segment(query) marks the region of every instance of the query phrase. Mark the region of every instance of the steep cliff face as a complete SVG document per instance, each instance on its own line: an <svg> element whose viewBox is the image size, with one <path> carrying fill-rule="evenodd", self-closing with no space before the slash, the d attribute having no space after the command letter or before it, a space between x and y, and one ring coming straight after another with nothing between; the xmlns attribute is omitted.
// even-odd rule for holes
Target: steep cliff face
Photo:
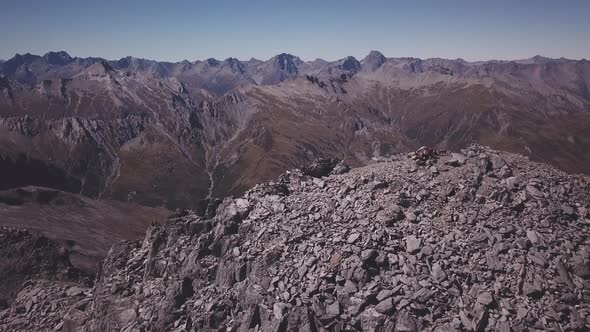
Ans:
<svg viewBox="0 0 590 332"><path fill-rule="evenodd" d="M288 172L270 183L256 186L240 197L224 199L213 218L200 217L189 211L181 212L166 223L149 229L144 240L114 244L103 264L92 291L85 290L69 296L42 285L37 288L42 297L51 292L58 298L76 298L85 305L72 306L62 320L46 324L36 312L47 309L43 303L34 304L27 312L14 309L28 299L24 296L0 316L5 326L16 328L63 328L69 331L169 330L180 331L337 331L502 330L584 330L590 323L590 273L588 240L590 184L588 177L569 175L518 155L504 153L475 145L458 154L422 149L408 156L396 155L384 161L351 170L331 162Z"/></svg>

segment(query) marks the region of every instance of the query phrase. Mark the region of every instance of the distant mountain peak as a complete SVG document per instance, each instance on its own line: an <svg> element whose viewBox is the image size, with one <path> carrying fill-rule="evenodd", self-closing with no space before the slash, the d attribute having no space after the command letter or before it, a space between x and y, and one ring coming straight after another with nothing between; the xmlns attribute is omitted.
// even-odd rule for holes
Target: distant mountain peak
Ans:
<svg viewBox="0 0 590 332"><path fill-rule="evenodd" d="M206 61L209 66L218 66L220 63L221 62L214 58L210 58L206 59Z"/></svg>
<svg viewBox="0 0 590 332"><path fill-rule="evenodd" d="M554 59L550 58L539 55L535 55L526 59L514 60L510 61L515 63L524 64L545 64L555 62L559 62L566 61L568 60ZM492 62L503 62L501 61L489 61Z"/></svg>
<svg viewBox="0 0 590 332"><path fill-rule="evenodd" d="M131 56L127 56L122 58L117 61L117 66L120 68L127 68L130 66L133 59Z"/></svg>
<svg viewBox="0 0 590 332"><path fill-rule="evenodd" d="M105 61L100 61L90 66L83 71L78 74L77 76L87 77L100 76L98 77L106 76L117 71L107 62Z"/></svg>
<svg viewBox="0 0 590 332"><path fill-rule="evenodd" d="M2 63L1 72L6 75L11 75L15 74L19 67L23 66L27 66L36 60L40 58L39 56L28 53L22 55L17 53L15 56ZM29 81L31 78L27 73L26 81Z"/></svg>
<svg viewBox="0 0 590 332"><path fill-rule="evenodd" d="M43 57L48 63L58 65L64 65L69 63L73 61L73 59L67 52L63 51L59 51L55 52L51 51L46 53Z"/></svg>
<svg viewBox="0 0 590 332"><path fill-rule="evenodd" d="M387 58L379 51L375 50L371 50L365 58L366 59L377 59L384 60Z"/></svg>
<svg viewBox="0 0 590 332"><path fill-rule="evenodd" d="M340 68L344 70L351 71L357 71L361 68L361 64L356 58L352 56L348 56L342 60L342 63L340 64Z"/></svg>
<svg viewBox="0 0 590 332"><path fill-rule="evenodd" d="M293 58L297 57L293 55L288 53L282 52L284 53L281 53L275 56L278 58L286 58L284 57Z"/></svg>
<svg viewBox="0 0 590 332"><path fill-rule="evenodd" d="M101 62L97 63L103 67L105 71L110 72L114 71L113 67L107 62L105 61L99 61Z"/></svg>
<svg viewBox="0 0 590 332"><path fill-rule="evenodd" d="M242 62L236 58L232 57L230 57L226 59L223 62L229 65L233 70L239 72L239 73L243 73L246 71Z"/></svg>
<svg viewBox="0 0 590 332"><path fill-rule="evenodd" d="M275 62L281 70L286 72L290 74L296 74L298 73L298 69L297 65L302 61L299 58L293 55L286 53L281 53L273 58Z"/></svg>
<svg viewBox="0 0 590 332"><path fill-rule="evenodd" d="M51 51L42 56L44 57L43 58L47 64L58 66L64 66L69 64L75 61L75 59L68 54L68 53L64 51L60 51L56 52Z"/></svg>
<svg viewBox="0 0 590 332"><path fill-rule="evenodd" d="M37 55L34 55L30 53L26 52L28 53L22 54L17 53L13 58L8 60L7 62L11 60L14 60L18 62L30 62L34 60L34 59L41 58Z"/></svg>
<svg viewBox="0 0 590 332"><path fill-rule="evenodd" d="M372 50L363 60L362 62L365 67L371 70L375 70L381 66L386 60L385 56L380 52L375 50Z"/></svg>

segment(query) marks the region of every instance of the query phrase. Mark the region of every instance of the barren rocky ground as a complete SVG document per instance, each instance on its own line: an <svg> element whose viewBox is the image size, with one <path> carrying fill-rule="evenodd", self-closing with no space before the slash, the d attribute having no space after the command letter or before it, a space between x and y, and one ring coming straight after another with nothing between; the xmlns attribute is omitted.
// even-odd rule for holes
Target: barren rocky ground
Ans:
<svg viewBox="0 0 590 332"><path fill-rule="evenodd" d="M16 313L25 313L31 310L33 305L38 305L39 301L48 301L48 308L52 309L41 314L46 323L51 324L51 319L59 321L63 317L58 310L58 307L63 315L71 303L71 299L58 296L54 297L56 288L77 285L91 286L92 276L77 269L69 262L67 253L62 246L42 235L30 231L11 228L0 227L0 307L2 320L10 312L7 308L13 307ZM14 319L13 324L3 325L0 329L12 331L20 330L14 327L26 321L25 317ZM27 293L25 289L36 289L31 293ZM21 306L15 306L15 301L20 302ZM66 306L63 302L70 303Z"/></svg>
<svg viewBox="0 0 590 332"><path fill-rule="evenodd" d="M590 182L587 176L567 174L521 156L474 145L458 154L422 149L408 156L400 154L351 171L342 164L327 162L285 173L274 181L254 187L239 198L225 198L213 218L200 217L190 211L182 211L162 225L150 227L144 240L120 242L112 247L98 272L93 287L68 284L36 275L22 285L11 306L0 313L0 330L127 331L528 331L532 330L585 331L590 327L590 213ZM53 306L52 301L63 301L61 306Z"/></svg>

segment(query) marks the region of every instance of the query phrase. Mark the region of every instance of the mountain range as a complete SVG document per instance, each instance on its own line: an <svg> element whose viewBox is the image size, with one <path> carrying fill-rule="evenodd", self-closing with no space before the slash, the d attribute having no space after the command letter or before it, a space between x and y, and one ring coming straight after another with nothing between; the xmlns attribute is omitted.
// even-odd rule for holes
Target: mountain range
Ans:
<svg viewBox="0 0 590 332"><path fill-rule="evenodd" d="M213 199L242 193L253 185L273 178L284 171L321 158L342 159L354 166L361 166L395 153L413 150L424 145L442 149L456 150L475 142L503 150L520 153L570 172L590 173L590 62L586 60L552 59L537 56L526 60L470 62L462 60L403 58L390 58L372 50L364 59L346 57L337 61L304 61L293 55L283 53L266 60L210 59L199 61L164 62L128 57L117 60L72 57L65 52L50 52L42 56L27 54L19 55L0 63L0 171L3 176L0 191L33 185L51 188L95 198L114 200L154 207L198 209L202 214Z"/></svg>

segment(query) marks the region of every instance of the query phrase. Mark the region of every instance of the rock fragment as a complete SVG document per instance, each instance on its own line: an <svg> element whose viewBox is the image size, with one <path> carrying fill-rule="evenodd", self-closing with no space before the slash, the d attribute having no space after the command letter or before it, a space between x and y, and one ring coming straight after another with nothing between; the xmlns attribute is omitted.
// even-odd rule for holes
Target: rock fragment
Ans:
<svg viewBox="0 0 590 332"><path fill-rule="evenodd" d="M382 314L389 315L393 313L395 309L395 306L392 298L386 298L378 303L375 307L376 311Z"/></svg>
<svg viewBox="0 0 590 332"><path fill-rule="evenodd" d="M446 161L444 162L447 164L456 167L464 165L466 160L465 156L459 153L451 153L451 157Z"/></svg>
<svg viewBox="0 0 590 332"><path fill-rule="evenodd" d="M410 253L415 253L420 250L421 246L421 240L412 235L413 236L410 236L406 237L406 251Z"/></svg>
<svg viewBox="0 0 590 332"><path fill-rule="evenodd" d="M434 279L438 281L442 281L446 279L447 278L447 274L446 274L441 266L438 262L437 262L433 264L431 274L433 278Z"/></svg>

